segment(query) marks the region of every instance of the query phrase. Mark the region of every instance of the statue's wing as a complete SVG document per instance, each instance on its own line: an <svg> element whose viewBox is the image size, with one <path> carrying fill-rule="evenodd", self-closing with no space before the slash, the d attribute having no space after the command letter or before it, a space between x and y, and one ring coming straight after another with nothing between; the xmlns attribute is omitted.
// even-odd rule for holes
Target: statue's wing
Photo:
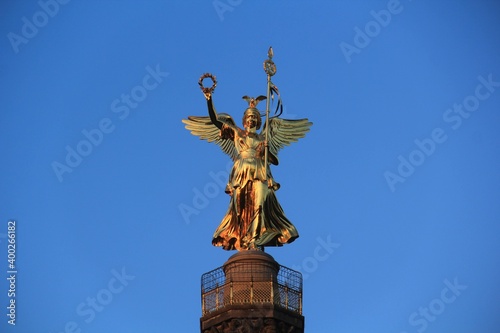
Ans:
<svg viewBox="0 0 500 333"><path fill-rule="evenodd" d="M221 137L221 130L212 123L210 117L206 116L188 116L188 119L182 119L182 123L186 124L185 128L191 132L191 134L198 136L201 139L206 140L209 142L214 142L221 147L224 153L230 156L233 161L237 159L237 152L235 148L234 141L229 138ZM231 116L223 113L219 113L216 118L224 124L234 128L235 124Z"/></svg>
<svg viewBox="0 0 500 333"><path fill-rule="evenodd" d="M303 119L291 120L279 118L271 118L269 121L269 140L268 144L270 153L277 157L278 151L284 147L298 141L299 139L304 137L309 130L313 123L307 119ZM264 134L266 129L264 127L263 134Z"/></svg>

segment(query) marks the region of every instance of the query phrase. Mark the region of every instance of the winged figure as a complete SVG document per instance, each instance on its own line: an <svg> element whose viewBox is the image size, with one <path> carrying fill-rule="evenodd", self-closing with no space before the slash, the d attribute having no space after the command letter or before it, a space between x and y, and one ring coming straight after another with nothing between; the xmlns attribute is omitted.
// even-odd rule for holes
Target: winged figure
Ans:
<svg viewBox="0 0 500 333"><path fill-rule="evenodd" d="M274 181L269 164L278 165L278 152L284 147L304 137L312 125L307 119L289 120L276 117L269 119L267 166L265 156L266 142L265 127L259 134L258 131L262 124L261 113L256 107L259 101L266 99L265 95L254 98L246 96L242 97L250 104L243 114L243 128L238 127L230 115L222 113L218 114L214 107L211 93L205 92L209 116L191 116L182 120L186 128L201 139L216 143L234 162L225 191L230 197L229 208L213 236L212 245L221 247L226 250L240 250L262 249L267 246L281 246L286 243L292 243L299 235L294 225L289 221L277 199L275 193L280 187L279 183Z"/></svg>

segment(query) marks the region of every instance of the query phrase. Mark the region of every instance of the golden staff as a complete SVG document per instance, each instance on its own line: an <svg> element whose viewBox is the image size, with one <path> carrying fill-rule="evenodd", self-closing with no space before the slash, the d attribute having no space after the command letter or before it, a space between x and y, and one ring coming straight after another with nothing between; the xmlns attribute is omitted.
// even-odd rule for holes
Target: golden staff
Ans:
<svg viewBox="0 0 500 333"><path fill-rule="evenodd" d="M267 90L266 107L265 140L265 174L267 179L268 159L268 153L269 149L268 145L269 129L269 114L270 110L271 88L271 77L276 74L276 66L272 60L273 54L272 46L268 51L268 59L264 61L263 66L265 71L267 75ZM268 178L268 186L272 186Z"/></svg>

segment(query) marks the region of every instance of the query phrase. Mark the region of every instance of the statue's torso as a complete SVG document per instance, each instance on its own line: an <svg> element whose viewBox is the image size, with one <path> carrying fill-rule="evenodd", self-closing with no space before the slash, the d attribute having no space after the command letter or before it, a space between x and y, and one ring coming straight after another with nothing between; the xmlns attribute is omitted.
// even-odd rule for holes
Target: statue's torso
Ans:
<svg viewBox="0 0 500 333"><path fill-rule="evenodd" d="M234 130L234 141L235 147L238 153L238 160L235 161L231 175L233 186L241 186L250 180L259 180L263 181L266 180L264 162L264 136L257 133L248 132L241 129Z"/></svg>
<svg viewBox="0 0 500 333"><path fill-rule="evenodd" d="M239 154L241 159L246 159L250 158L263 159L264 155L264 141L262 135L257 133L247 132L243 130L236 131L234 141L236 149Z"/></svg>

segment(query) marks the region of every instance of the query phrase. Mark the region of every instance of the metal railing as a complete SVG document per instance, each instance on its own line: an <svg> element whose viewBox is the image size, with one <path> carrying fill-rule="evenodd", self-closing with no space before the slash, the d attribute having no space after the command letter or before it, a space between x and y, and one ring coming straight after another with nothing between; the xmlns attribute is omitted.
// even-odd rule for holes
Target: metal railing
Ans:
<svg viewBox="0 0 500 333"><path fill-rule="evenodd" d="M302 277L301 273L280 265L277 275L270 274L268 278L262 276L262 272L254 272L260 267L253 267L250 265L245 269L248 273L238 276L237 280L233 280L226 278L223 268L223 266L202 275L201 295L202 297L202 314L205 315L229 305L244 304L273 304L297 313L302 314ZM254 273L259 277L254 279Z"/></svg>

